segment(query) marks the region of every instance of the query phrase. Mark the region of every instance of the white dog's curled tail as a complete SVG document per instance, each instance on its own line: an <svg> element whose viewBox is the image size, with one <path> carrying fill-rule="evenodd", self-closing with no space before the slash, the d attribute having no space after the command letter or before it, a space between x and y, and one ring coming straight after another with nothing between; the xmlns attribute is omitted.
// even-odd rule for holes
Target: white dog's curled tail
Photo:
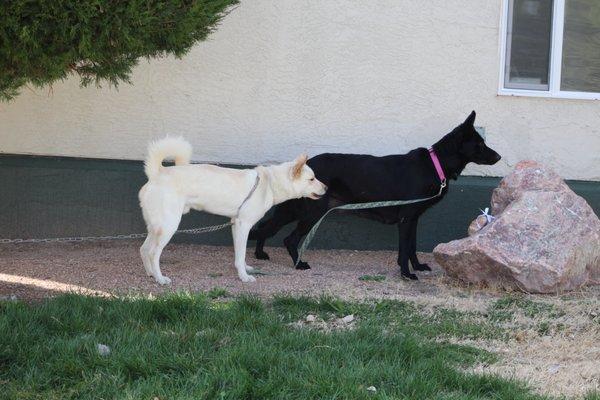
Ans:
<svg viewBox="0 0 600 400"><path fill-rule="evenodd" d="M148 153L144 167L145 172L148 178L151 179L158 175L162 167L163 160L168 159L174 159L176 165L185 165L190 163L192 152L191 144L181 137L165 137L165 138L151 142L148 147Z"/></svg>

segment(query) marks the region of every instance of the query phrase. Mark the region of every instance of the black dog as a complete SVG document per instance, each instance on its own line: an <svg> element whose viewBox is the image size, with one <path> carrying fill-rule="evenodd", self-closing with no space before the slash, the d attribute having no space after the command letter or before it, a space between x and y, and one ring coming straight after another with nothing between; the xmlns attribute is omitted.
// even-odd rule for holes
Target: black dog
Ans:
<svg viewBox="0 0 600 400"><path fill-rule="evenodd" d="M258 259L269 259L263 249L266 239L273 236L284 226L298 220L297 228L283 241L295 264L298 257L298 246L302 238L328 209L341 204L395 200L406 200L426 198L440 193L442 176L456 180L468 163L491 165L501 160L500 155L485 145L484 141L473 126L476 114L474 110L464 122L432 146L433 156L426 148L417 148L404 155L393 155L381 157L349 154L321 154L307 161L317 178L330 188L320 200L299 199L288 201L276 206L272 217L259 223L258 228L250 233L250 240L257 240L255 254ZM389 207L352 211L358 215L388 224L398 224L399 236L399 247L398 262L403 277L416 280L418 276L410 273L408 265L409 259L415 271L430 271L429 265L419 263L416 254L416 235L418 219L426 210L444 197L448 189L447 185L441 191L441 195L425 202L395 207ZM437 173L433 158L438 158L444 173ZM299 261L296 269L310 269L306 262Z"/></svg>

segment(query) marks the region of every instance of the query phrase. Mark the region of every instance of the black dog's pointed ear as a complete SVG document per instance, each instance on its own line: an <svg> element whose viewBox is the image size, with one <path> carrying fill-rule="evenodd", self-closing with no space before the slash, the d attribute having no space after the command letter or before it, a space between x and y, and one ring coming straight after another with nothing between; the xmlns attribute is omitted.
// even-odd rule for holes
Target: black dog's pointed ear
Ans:
<svg viewBox="0 0 600 400"><path fill-rule="evenodd" d="M471 113L464 122L465 125L468 125L473 126L475 121L476 116L476 112L474 111L473 111Z"/></svg>

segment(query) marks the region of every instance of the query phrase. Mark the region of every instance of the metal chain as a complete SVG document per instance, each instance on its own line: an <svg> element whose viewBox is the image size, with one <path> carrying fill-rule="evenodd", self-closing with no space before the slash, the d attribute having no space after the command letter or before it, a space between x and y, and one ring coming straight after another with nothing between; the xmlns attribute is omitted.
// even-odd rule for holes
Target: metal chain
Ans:
<svg viewBox="0 0 600 400"><path fill-rule="evenodd" d="M207 233L220 230L230 226L234 224L232 222L228 222L220 225L216 225L207 227L197 228L183 230L179 230L175 233L196 234Z"/></svg>
<svg viewBox="0 0 600 400"><path fill-rule="evenodd" d="M136 233L132 234L125 234L109 236L98 236L76 237L22 239L0 239L0 244L42 243L60 243L73 242L96 241L132 239L138 239L147 237L147 233ZM233 225L232 221L223 224L205 227L179 230L174 233L193 234L199 234L217 231ZM238 208L238 214L242 208L254 193L258 186L260 179L258 172L253 186L248 194Z"/></svg>
<svg viewBox="0 0 600 400"><path fill-rule="evenodd" d="M34 243L59 243L76 242L99 241L112 240L135 239L145 238L148 233L136 233L132 234L123 234L108 236L97 236L75 237L45 238L23 239L0 239L0 244L11 244ZM181 230L176 231L175 233L192 234L197 234L213 232L223 229L232 225L229 221L228 223L206 227Z"/></svg>

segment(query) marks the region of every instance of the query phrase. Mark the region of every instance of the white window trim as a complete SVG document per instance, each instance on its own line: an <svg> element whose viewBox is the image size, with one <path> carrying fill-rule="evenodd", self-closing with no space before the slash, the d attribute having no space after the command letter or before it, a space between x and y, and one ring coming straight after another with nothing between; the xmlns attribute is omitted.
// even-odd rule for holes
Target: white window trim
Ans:
<svg viewBox="0 0 600 400"><path fill-rule="evenodd" d="M516 96L571 99L600 100L600 93L563 91L560 90L561 77L564 24L565 0L554 0L550 57L550 69L549 90L517 89L511 89L505 88L506 53L507 47L507 31L509 24L509 5L511 0L503 0L500 28L500 67L498 95Z"/></svg>

